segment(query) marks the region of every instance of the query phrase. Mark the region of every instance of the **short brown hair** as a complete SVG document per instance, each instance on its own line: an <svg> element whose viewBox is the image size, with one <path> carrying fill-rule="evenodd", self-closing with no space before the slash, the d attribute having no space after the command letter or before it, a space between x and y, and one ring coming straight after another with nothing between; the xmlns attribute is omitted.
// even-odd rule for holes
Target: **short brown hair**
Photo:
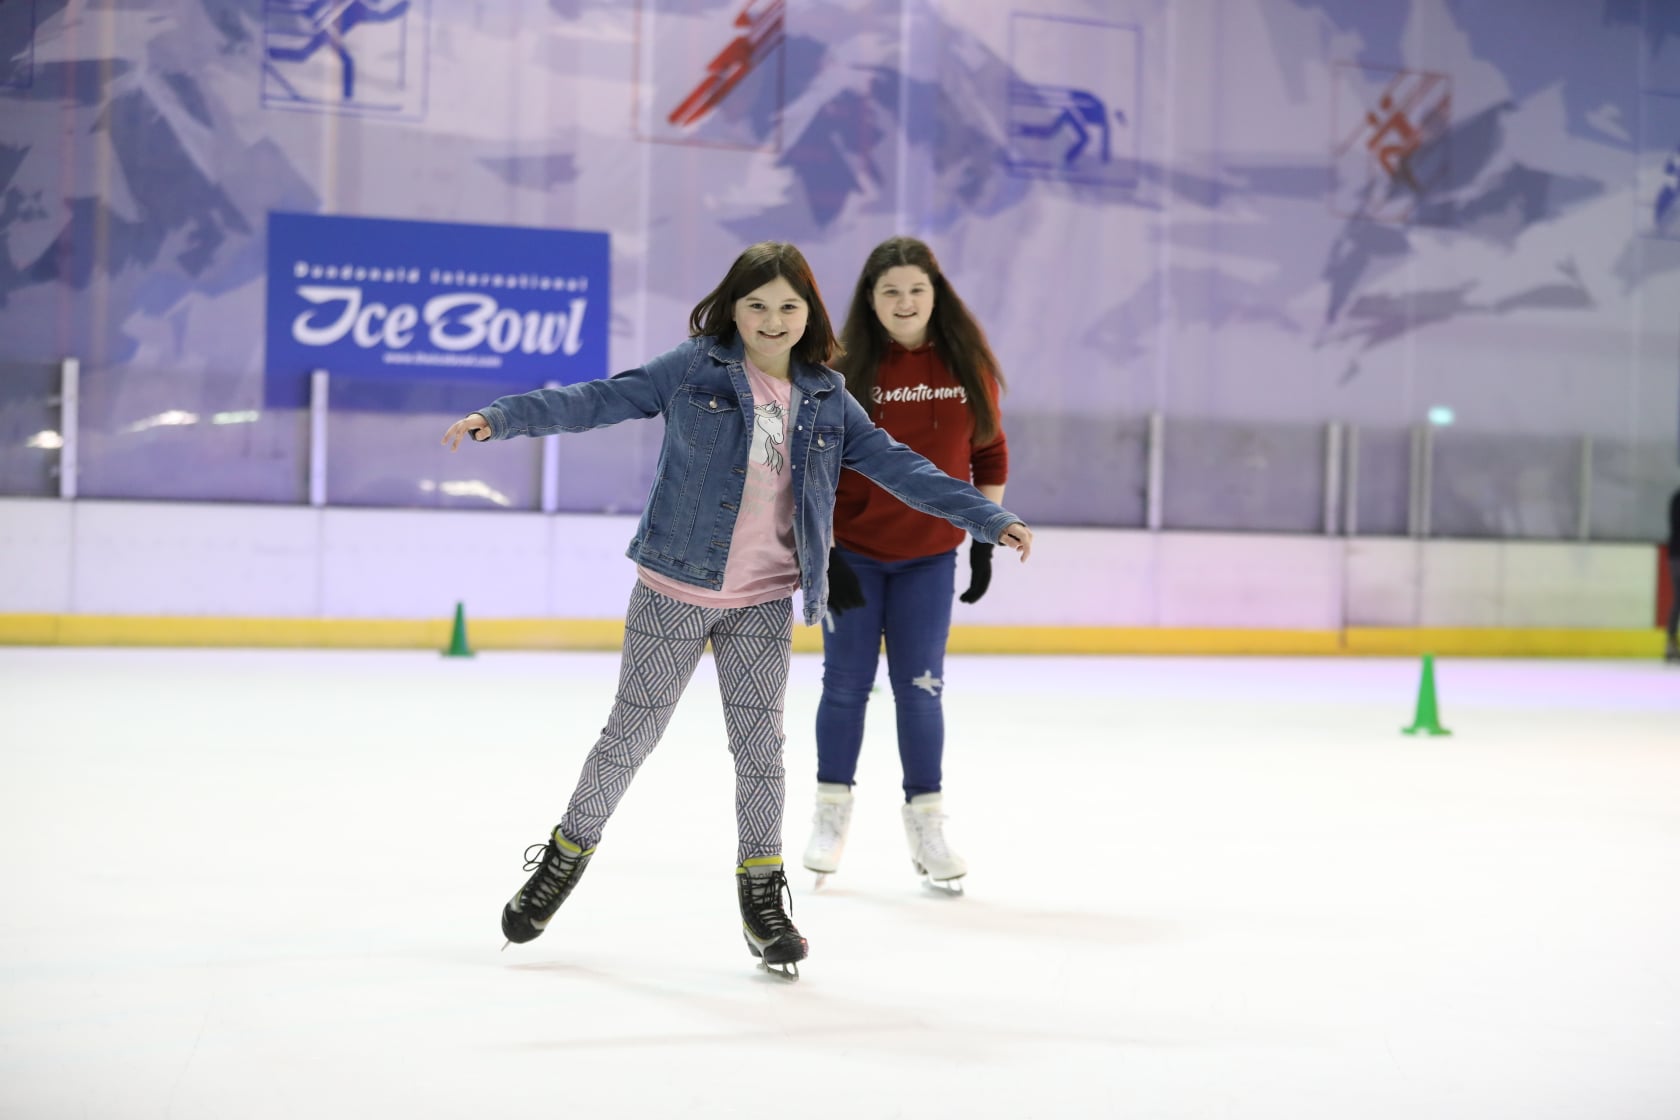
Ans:
<svg viewBox="0 0 1680 1120"><path fill-rule="evenodd" d="M839 352L839 346L811 269L802 253L791 243L765 241L750 246L739 255L719 285L696 305L691 314L689 325L691 337L711 336L727 343L737 334L733 315L735 302L778 277L784 278L807 305L808 315L805 332L793 348L793 356L808 364L825 365Z"/></svg>

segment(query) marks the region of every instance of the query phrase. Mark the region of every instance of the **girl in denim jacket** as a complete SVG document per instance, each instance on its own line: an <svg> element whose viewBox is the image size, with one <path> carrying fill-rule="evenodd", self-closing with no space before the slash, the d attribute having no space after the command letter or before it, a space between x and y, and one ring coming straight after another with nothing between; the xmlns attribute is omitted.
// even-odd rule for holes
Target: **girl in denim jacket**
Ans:
<svg viewBox="0 0 1680 1120"><path fill-rule="evenodd" d="M784 790L783 709L791 648L791 592L802 587L806 625L823 617L835 495L842 467L860 472L915 509L938 515L977 537L1029 554L1032 534L1026 525L967 483L952 478L877 428L826 363L838 348L814 279L802 254L790 244L765 241L742 252L720 284L692 310L688 341L638 368L604 379L502 398L449 426L444 444L589 430L634 418L663 417L664 437L652 490L627 553L639 571L628 609L617 695L606 726L587 757L565 814L541 847L527 849L529 878L503 909L502 930L511 943L537 938L576 885L621 797L661 737L708 641L712 644L736 776L737 892L746 943L766 968L795 979L809 948L783 907L788 890L781 857Z"/></svg>

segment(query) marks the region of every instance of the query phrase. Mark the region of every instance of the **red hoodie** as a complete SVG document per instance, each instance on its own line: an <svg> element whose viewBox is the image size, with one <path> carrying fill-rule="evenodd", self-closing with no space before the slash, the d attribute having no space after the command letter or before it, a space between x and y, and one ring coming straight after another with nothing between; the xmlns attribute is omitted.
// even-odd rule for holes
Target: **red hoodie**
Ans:
<svg viewBox="0 0 1680 1120"><path fill-rule="evenodd" d="M1007 442L1002 429L988 445L974 444L975 425L966 400L966 393L930 345L907 351L892 343L879 369L874 399L861 402L877 424L951 476L971 481L978 486L1005 484L1008 470ZM934 556L958 546L966 534L945 520L910 508L863 476L851 471L841 472L834 515L835 540L846 549L884 562ZM987 385L995 404L998 386L988 378Z"/></svg>

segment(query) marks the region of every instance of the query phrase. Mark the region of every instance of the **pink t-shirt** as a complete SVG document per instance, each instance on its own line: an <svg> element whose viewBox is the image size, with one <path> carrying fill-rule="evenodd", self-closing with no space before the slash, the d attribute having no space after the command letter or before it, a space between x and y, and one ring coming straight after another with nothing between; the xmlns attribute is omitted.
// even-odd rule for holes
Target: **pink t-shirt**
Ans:
<svg viewBox="0 0 1680 1120"><path fill-rule="evenodd" d="M791 383L768 376L747 360L745 367L754 404L752 442L742 496L733 532L722 588L717 591L667 578L638 565L639 576L651 589L691 605L730 608L751 606L789 596L800 583L793 528L793 490L788 460Z"/></svg>

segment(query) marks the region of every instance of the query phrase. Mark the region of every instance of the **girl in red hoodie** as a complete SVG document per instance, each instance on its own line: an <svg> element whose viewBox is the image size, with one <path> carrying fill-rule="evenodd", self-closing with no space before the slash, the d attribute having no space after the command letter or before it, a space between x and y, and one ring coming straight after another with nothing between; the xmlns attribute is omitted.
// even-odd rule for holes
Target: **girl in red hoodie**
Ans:
<svg viewBox="0 0 1680 1120"><path fill-rule="evenodd" d="M817 713L818 785L813 833L802 862L822 876L837 870L851 818L853 786L869 698L884 638L895 706L905 801L902 814L914 867L933 885L958 893L967 863L948 846L943 833L942 785L944 660L950 625L958 547L965 535L947 522L904 505L856 473L843 472L836 500L828 618L825 622L823 690ZM914 238L895 236L870 252L857 282L841 338L844 355L834 366L844 374L848 390L886 432L956 478L971 481L989 500L1002 502L1009 456L997 406L1003 379L983 332L945 277L928 245ZM972 604L985 593L991 575L992 545L976 541L970 547L970 583L961 600Z"/></svg>

